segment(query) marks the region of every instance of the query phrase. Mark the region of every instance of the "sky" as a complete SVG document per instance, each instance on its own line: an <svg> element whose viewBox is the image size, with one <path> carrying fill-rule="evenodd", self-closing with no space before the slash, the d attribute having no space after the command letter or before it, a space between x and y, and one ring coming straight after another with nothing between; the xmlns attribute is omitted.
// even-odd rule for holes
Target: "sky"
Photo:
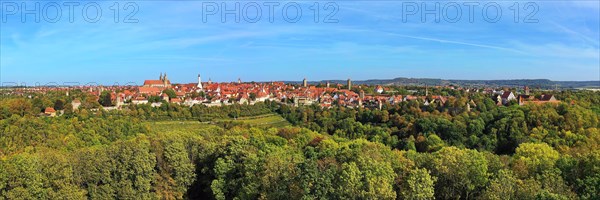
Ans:
<svg viewBox="0 0 600 200"><path fill-rule="evenodd" d="M14 84L36 85L55 84L140 84L147 79L157 79L164 71L172 82L181 83L196 82L199 73L204 81L254 81L299 81L306 77L309 81L351 78L355 80L380 79L403 77L483 80L512 79L546 79L562 81L579 81L600 80L600 1L509 1L368 1L300 1L282 2L266 1L166 1L158 0L136 1L15 1L1 0L0 5L0 81L4 86Z"/></svg>

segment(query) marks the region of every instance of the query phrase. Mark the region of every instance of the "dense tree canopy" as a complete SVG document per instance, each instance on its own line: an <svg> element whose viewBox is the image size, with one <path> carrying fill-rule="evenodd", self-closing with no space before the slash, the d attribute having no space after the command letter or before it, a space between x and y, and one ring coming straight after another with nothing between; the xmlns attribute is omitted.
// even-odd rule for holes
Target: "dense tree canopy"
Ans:
<svg viewBox="0 0 600 200"><path fill-rule="evenodd" d="M422 102L405 102L395 105L384 105L382 109L334 107L327 109L316 106L294 107L273 102L217 107L196 106L190 107L164 103L159 108L148 105L131 105L119 111L95 110L99 106L98 99L73 91L69 97L59 94L36 95L29 97L0 97L0 199L333 199L600 199L600 114L597 109L600 102L598 93L580 92L563 92L557 95L576 103L498 107L489 98L477 95L469 96L476 105L469 111L463 107L468 95L458 94L443 105L423 107ZM294 126L280 127L241 125L234 123L218 124L215 120L235 121L235 118L262 115L277 112ZM37 116L46 107L59 107L62 101L65 114L58 117ZM69 108L74 99L82 100L82 108L75 110Z"/></svg>

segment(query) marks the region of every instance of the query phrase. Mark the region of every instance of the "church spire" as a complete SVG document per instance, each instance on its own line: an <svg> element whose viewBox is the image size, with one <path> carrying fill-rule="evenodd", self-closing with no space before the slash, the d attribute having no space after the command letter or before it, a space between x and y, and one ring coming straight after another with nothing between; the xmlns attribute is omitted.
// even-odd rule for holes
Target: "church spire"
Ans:
<svg viewBox="0 0 600 200"><path fill-rule="evenodd" d="M203 90L203 87L201 81L201 77L199 73L198 76L198 82L197 87L199 90Z"/></svg>

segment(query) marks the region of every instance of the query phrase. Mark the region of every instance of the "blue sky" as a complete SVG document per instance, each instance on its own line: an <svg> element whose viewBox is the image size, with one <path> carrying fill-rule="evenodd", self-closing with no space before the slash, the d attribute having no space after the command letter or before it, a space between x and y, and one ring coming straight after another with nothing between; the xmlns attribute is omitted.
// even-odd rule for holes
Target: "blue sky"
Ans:
<svg viewBox="0 0 600 200"><path fill-rule="evenodd" d="M97 1L103 13L96 24L85 21L81 13L86 2L75 8L74 23L69 23L67 7L62 7L60 20L54 24L42 19L38 24L32 15L26 15L26 22L21 22L21 13L10 15L11 4L22 8L21 1L3 1L0 26L1 73L0 80L5 86L14 81L27 84L68 83L78 82L82 84L93 82L108 84L133 82L140 85L144 79L156 79L161 72L166 72L172 81L181 83L194 82L199 72L206 81L209 77L214 81L233 81L239 78L245 81L300 80L305 77L314 80L351 78L357 80L403 77L457 79L524 79L545 78L553 80L600 80L600 1L541 1L527 7L526 1L495 1L503 13L497 22L485 21L495 17L494 7L488 7L488 18L483 17L484 5L492 1L466 1L480 4L473 9L473 23L469 19L469 9L460 1L461 17L456 23L444 20L454 18L458 12L449 1L440 1L440 22L436 22L432 14L422 21L422 1L334 1L331 8L324 10L327 1L296 1L302 10L301 18L295 23L287 22L282 14L285 2L274 8L273 23L268 20L269 11L262 1L224 1L229 8L240 2L240 10L246 5L246 14L240 14L241 22L235 22L233 15L226 15L226 23L221 22L221 15L207 15L203 23L203 17L209 4L222 9L222 1L133 1L139 10L133 17L138 23L123 23L123 19L131 10L123 10L125 2L119 1L119 23L115 23L111 6L117 1ZM261 18L255 23L246 22L243 17L252 18L257 14L252 5L261 5ZM338 19L337 23L323 23L324 18L331 12L334 6L339 10L331 19ZM49 19L56 14L47 1L40 1L40 7L46 6ZM314 22L315 13L311 8L315 2L319 3L319 23ZM533 23L522 23L535 7L537 11L531 19L538 19ZM518 24L514 20L514 3L519 3ZM407 10L416 4L420 10L411 15ZM291 6L287 12L292 19L296 11ZM431 9L436 1L427 1L426 7ZM27 1L26 6L34 6L35 1ZM60 5L66 2L55 2Z"/></svg>

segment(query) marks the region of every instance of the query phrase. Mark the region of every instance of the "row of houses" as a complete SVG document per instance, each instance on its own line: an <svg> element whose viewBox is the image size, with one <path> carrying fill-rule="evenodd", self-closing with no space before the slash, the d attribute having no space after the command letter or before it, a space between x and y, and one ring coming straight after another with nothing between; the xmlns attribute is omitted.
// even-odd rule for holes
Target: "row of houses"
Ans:
<svg viewBox="0 0 600 200"><path fill-rule="evenodd" d="M507 105L512 101L516 101L519 105L532 104L544 104L548 103L557 104L562 101L557 100L554 95L550 94L541 94L538 99L533 95L531 95L529 89L526 85L523 90L525 92L522 94L516 95L511 91L499 91L494 94L494 99L498 105Z"/></svg>
<svg viewBox="0 0 600 200"><path fill-rule="evenodd" d="M419 101L423 106L436 105L444 105L449 97L436 95L430 96L427 88L424 96L410 95L395 95L389 92L389 88L379 85L375 86L375 93L367 95L364 91L360 90L361 86L352 86L350 79L347 86L339 84L332 86L328 83L325 87L317 87L313 85L308 85L305 79L302 85L288 84L281 82L255 83L245 83L238 79L238 82L222 83L214 83L210 80L202 83L200 75L198 75L198 82L185 84L172 84L165 73L160 75L159 80L145 80L143 86L85 86L79 88L98 98L105 91L110 91L110 99L116 106L103 109L118 109L129 104L149 104L154 107L161 106L161 101L157 102L156 97L165 102L189 106L199 105L214 106L228 105L237 103L242 104L252 104L269 100L298 106L303 105L318 104L322 107L329 107L336 105L351 107L361 107L380 108L385 104L393 105L408 101ZM461 90L468 92L481 92L486 94L491 93L492 97L499 106L508 104L512 101L517 101L519 105L532 104L555 103L560 102L552 95L542 95L538 98L529 94L529 88L524 86L524 93L516 95L512 91L502 90L498 91L487 89L463 88L454 88L454 86L443 86L448 89ZM77 99L71 102L72 109L78 109L82 103ZM47 109L45 113L49 115L57 112L52 109ZM165 90L171 90L175 93L166 94ZM67 96L71 88L66 88ZM442 86L434 86L440 89Z"/></svg>

